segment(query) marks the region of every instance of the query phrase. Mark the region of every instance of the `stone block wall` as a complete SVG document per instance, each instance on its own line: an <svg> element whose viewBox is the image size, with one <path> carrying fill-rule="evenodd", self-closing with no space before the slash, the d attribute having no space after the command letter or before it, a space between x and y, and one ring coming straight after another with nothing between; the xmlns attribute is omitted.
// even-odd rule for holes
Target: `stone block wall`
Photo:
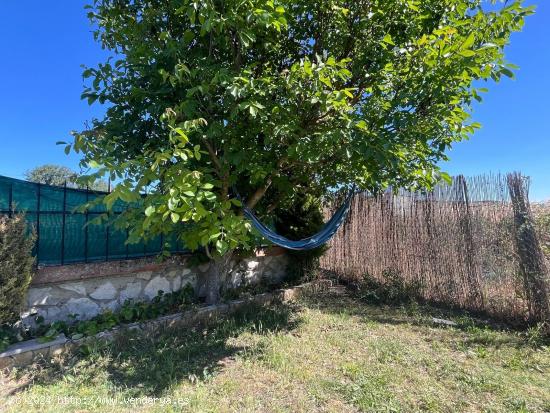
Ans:
<svg viewBox="0 0 550 413"><path fill-rule="evenodd" d="M209 263L196 266L189 265L189 256L175 256L160 264L153 258L69 265L40 268L27 293L27 309L22 317L27 323L31 323L36 315L42 315L46 321L67 320L70 314L78 314L78 319L88 319L107 309L115 311L128 299L137 301L150 300L157 295L160 290L166 293L176 291L188 284L192 286L198 296L203 294L203 276L209 269ZM287 259L282 250L272 248L268 250L260 250L252 257L233 261L231 271L227 274L223 283L223 288L230 289L263 282L270 284L280 283L285 275Z"/></svg>

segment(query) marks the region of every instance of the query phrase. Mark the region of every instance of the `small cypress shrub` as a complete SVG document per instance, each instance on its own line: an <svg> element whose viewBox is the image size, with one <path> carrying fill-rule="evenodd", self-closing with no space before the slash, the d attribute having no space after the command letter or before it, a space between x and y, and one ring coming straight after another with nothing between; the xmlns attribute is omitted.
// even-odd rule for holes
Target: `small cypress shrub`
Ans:
<svg viewBox="0 0 550 413"><path fill-rule="evenodd" d="M0 216L0 326L13 323L19 319L20 311L22 310L27 290L32 278L35 260L32 254L35 238L34 234L28 232L24 214L15 214L11 217L5 216Z"/></svg>

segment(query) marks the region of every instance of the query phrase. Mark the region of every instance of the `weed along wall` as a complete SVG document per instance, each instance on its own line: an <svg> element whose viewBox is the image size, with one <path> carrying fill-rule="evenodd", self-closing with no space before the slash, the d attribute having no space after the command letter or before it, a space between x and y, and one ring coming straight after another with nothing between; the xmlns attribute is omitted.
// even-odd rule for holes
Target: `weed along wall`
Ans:
<svg viewBox="0 0 550 413"><path fill-rule="evenodd" d="M48 322L69 319L71 314L78 314L79 319L88 319L108 309L115 311L129 299L143 301L153 299L160 290L166 293L176 291L190 283L197 295L202 295L204 274L208 271L210 264L192 265L189 255L178 255L160 263L153 258L148 258L46 267L39 268L38 273L34 278L27 294L27 309L22 316L26 323L32 323L37 315L42 316ZM222 285L227 290L263 283L276 284L282 281L286 272L287 257L280 248L261 249L252 257L235 260Z"/></svg>

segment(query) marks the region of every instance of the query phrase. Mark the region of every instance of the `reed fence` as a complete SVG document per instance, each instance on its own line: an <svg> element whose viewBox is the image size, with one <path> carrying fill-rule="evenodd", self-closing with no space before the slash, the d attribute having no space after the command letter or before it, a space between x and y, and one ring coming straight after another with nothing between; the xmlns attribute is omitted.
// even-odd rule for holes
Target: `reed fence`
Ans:
<svg viewBox="0 0 550 413"><path fill-rule="evenodd" d="M458 176L449 184L438 185L432 192L412 192L404 191L388 192L376 196L366 193L358 194L353 201L348 219L329 245L329 249L321 259L321 267L352 283L359 282L367 275L383 284L388 273L400 277L405 284L415 285L419 298L432 302L488 314L493 317L512 322L538 321L549 320L548 293L548 270L534 227L528 199L529 180L519 174L481 176L469 178Z"/></svg>

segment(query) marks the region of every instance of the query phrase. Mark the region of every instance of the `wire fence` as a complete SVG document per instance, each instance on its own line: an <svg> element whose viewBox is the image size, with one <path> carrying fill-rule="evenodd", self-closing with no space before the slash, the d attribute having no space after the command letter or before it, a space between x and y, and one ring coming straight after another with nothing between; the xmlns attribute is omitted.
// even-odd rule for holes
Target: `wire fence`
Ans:
<svg viewBox="0 0 550 413"><path fill-rule="evenodd" d="M329 244L329 249L321 259L322 268L337 274L345 280L356 284L369 277L383 284L393 277L398 277L405 285L414 286L419 297L428 301L485 313L509 321L535 321L548 320L548 270L533 224L528 197L528 181L519 174L493 175L470 178L456 177L450 185L441 185L429 193L401 191L374 196L364 193L355 197L346 223Z"/></svg>
<svg viewBox="0 0 550 413"><path fill-rule="evenodd" d="M39 265L61 265L70 263L104 261L150 256L159 254L167 243L167 250L174 252L184 252L185 247L175 234L168 237L159 236L146 242L127 244L128 232L116 228L112 223L115 217L130 205L118 201L109 212L110 219L100 224L90 223L95 218L106 213L105 205L99 204L83 212L76 211L78 207L99 197L106 193L89 190L46 185L0 176L0 214L8 214L25 212L28 223L34 229L37 238L35 253Z"/></svg>

